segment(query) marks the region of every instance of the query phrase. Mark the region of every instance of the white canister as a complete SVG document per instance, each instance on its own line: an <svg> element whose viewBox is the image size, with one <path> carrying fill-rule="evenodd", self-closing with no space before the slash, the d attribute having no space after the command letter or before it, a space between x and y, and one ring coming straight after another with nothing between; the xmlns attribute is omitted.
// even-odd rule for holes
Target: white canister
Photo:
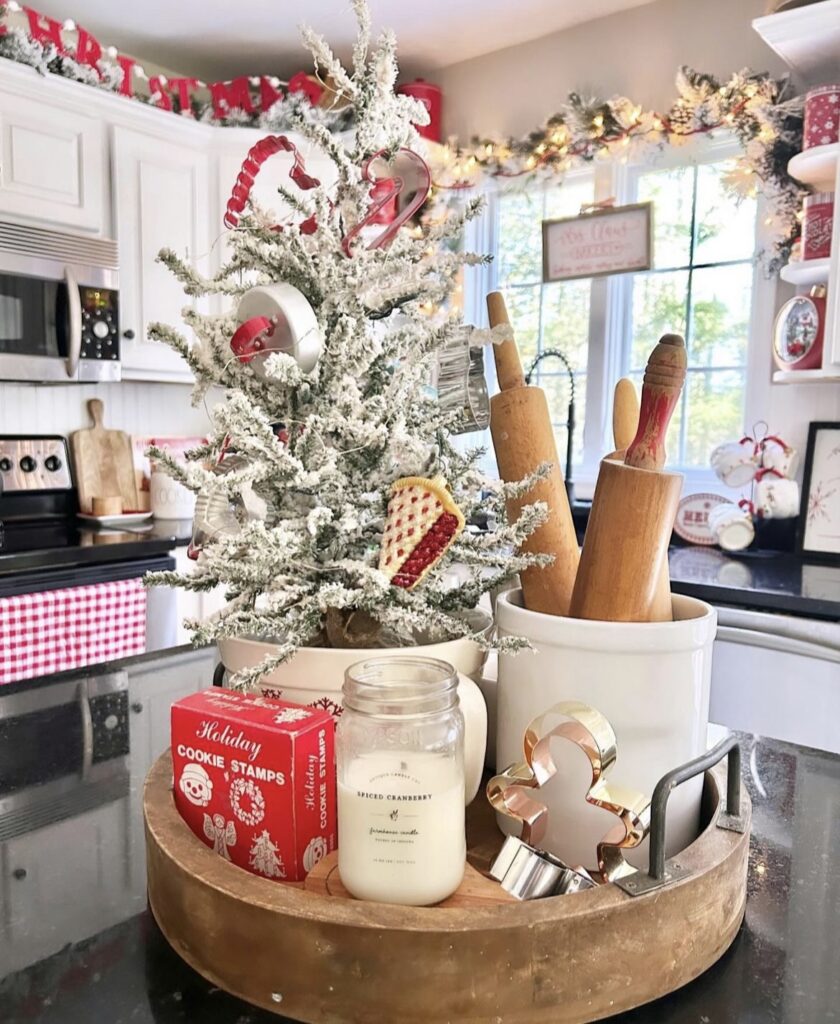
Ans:
<svg viewBox="0 0 840 1024"><path fill-rule="evenodd" d="M610 722L617 736L617 759L609 779L649 795L663 774L706 751L712 656L717 620L716 611L701 600L673 595L674 622L651 623L602 622L547 615L523 609L520 589L500 594L495 608L499 634L527 636L535 651L499 657L496 765L499 772L523 757L523 734L530 721L560 701L578 700L597 708ZM618 821L614 816L584 800L592 775L587 757L573 745L555 741L551 753L558 767L557 775L539 790L539 798L549 809L547 834L542 845L568 863L594 866L596 845ZM675 789L668 802L666 848L669 857L684 848L698 836L702 782L700 777ZM627 858L639 867L646 865L647 842Z"/></svg>
<svg viewBox="0 0 840 1024"><path fill-rule="evenodd" d="M170 520L192 520L195 511L196 495L181 484L160 470L155 470L150 476L150 500L151 510L155 518Z"/></svg>

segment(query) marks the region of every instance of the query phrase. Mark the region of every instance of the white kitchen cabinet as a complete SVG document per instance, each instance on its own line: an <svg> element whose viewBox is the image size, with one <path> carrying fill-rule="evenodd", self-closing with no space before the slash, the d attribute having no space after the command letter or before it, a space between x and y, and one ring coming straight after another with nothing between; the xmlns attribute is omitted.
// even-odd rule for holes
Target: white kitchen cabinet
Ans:
<svg viewBox="0 0 840 1024"><path fill-rule="evenodd" d="M4 969L13 972L56 953L73 935L73 941L80 941L108 928L124 918L125 882L121 848L125 846L130 797L126 795L78 815L23 834L8 840L0 846L0 886L6 890L0 908L3 920L0 930L0 963ZM84 847L79 841L80 832L86 837ZM72 898L68 898L68 886L72 887ZM76 855L68 860L68 851Z"/></svg>
<svg viewBox="0 0 840 1024"><path fill-rule="evenodd" d="M840 623L732 608L722 607L718 609L719 623L713 658L710 711L710 720L736 730L767 736L789 742L840 753L836 724L840 715Z"/></svg>
<svg viewBox="0 0 840 1024"><path fill-rule="evenodd" d="M177 623L175 641L179 646L191 642L191 634L184 626L184 619L206 620L225 605L224 586L219 586L210 591L195 592L180 588L175 588L177 613ZM179 547L173 552L177 572L192 574L196 563L187 556L187 547Z"/></svg>
<svg viewBox="0 0 840 1024"><path fill-rule="evenodd" d="M105 126L101 117L84 115L79 108L57 103L49 81L42 84L45 95L35 99L24 91L32 85L26 76L11 75L3 68L0 95L0 217L16 220L34 220L56 226L100 233L107 227L108 194Z"/></svg>
<svg viewBox="0 0 840 1024"><path fill-rule="evenodd" d="M162 652L160 657L132 666L129 672L130 742L130 758L133 777L143 777L156 759L169 747L170 727L170 710L173 702L189 694L211 687L218 656L215 646L175 654Z"/></svg>
<svg viewBox="0 0 840 1024"><path fill-rule="evenodd" d="M129 671L130 745L131 772L134 779L144 778L153 764L170 746L171 705L181 698L211 687L218 656L217 649L213 646L176 654L163 652L160 657L132 666ZM139 904L145 903L146 885L146 870L145 849L142 830L136 828L129 831L128 868L128 890ZM142 817L142 786L136 786L131 793L131 812L136 821ZM143 908L138 904L136 913Z"/></svg>
<svg viewBox="0 0 840 1024"><path fill-rule="evenodd" d="M148 338L148 325L155 321L165 322L191 337L182 322L182 309L190 303L181 286L166 267L156 261L159 252L164 246L191 260L201 273L207 273L210 243L209 158L205 147L180 144L165 137L147 134L116 126L113 131L112 161L115 217L120 258L121 300L121 354L123 379L189 381L193 379L183 359L168 347Z"/></svg>

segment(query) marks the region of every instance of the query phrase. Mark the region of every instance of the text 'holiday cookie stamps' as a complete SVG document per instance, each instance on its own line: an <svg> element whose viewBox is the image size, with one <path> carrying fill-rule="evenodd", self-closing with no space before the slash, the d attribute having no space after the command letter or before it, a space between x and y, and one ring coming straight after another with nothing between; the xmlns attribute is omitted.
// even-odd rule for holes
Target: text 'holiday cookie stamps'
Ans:
<svg viewBox="0 0 840 1024"><path fill-rule="evenodd" d="M174 797L178 812L195 835L221 857L254 874L277 881L299 881L328 853L336 848L337 839L333 720L328 712L263 697L216 688L186 697L173 705L171 714Z"/></svg>

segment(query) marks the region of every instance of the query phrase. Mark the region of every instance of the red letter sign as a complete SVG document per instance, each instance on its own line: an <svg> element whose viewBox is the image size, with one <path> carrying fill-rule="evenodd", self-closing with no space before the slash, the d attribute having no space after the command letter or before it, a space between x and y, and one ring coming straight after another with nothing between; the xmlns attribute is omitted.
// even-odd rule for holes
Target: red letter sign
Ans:
<svg viewBox="0 0 840 1024"><path fill-rule="evenodd" d="M249 86L249 81L247 77L243 76L228 82L215 82L209 84L215 118L224 118L233 110L239 109L249 113L253 113L253 108Z"/></svg>

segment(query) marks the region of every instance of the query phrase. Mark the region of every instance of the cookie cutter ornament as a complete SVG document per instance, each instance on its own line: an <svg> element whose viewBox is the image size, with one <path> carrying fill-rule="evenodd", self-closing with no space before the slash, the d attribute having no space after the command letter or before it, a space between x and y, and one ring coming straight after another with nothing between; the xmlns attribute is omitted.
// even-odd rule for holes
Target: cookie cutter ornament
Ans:
<svg viewBox="0 0 840 1024"><path fill-rule="evenodd" d="M604 715L590 706L578 701L569 701L556 704L530 722L524 733L524 761L512 765L488 781L486 793L494 809L521 827L521 841L531 847L537 847L546 834L549 808L536 797L536 791L557 774L557 767L551 753L552 741L559 738L571 741L587 755L591 769L591 783L585 796L586 801L615 815L619 819L596 846L597 872L591 873L606 883L636 871L624 858L625 851L639 846L647 836L650 826L650 798L632 789L611 781L609 777L617 758L617 744L614 730ZM565 719L549 729L547 724L558 717Z"/></svg>
<svg viewBox="0 0 840 1024"><path fill-rule="evenodd" d="M265 360L274 352L284 353L293 357L304 374L312 371L317 363L323 348L323 341L315 311L305 296L296 287L284 282L250 288L240 299L236 315L240 325L231 338L231 348L240 363L249 364L258 376L265 377Z"/></svg>

